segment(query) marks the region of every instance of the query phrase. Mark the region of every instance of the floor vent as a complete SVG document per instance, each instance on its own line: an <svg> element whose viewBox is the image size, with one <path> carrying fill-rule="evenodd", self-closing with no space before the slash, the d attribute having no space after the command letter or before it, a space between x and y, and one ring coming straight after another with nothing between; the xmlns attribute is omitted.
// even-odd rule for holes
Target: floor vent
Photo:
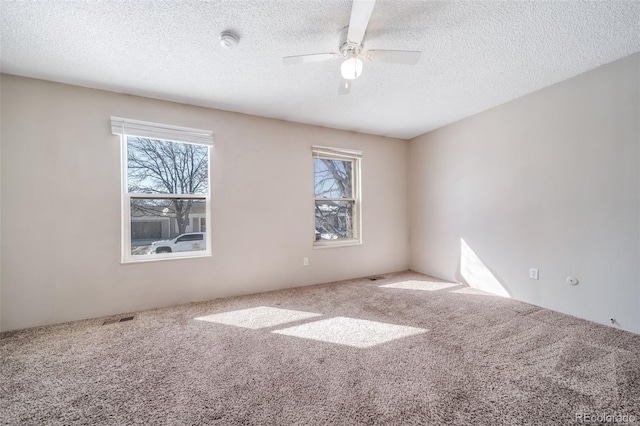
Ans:
<svg viewBox="0 0 640 426"><path fill-rule="evenodd" d="M376 276L372 277L367 278L371 281L375 281L385 279L385 277L381 276Z"/></svg>
<svg viewBox="0 0 640 426"><path fill-rule="evenodd" d="M109 319L104 321L102 325L107 325L119 322L123 322L130 321L134 319L134 316L125 316L127 317L115 318Z"/></svg>

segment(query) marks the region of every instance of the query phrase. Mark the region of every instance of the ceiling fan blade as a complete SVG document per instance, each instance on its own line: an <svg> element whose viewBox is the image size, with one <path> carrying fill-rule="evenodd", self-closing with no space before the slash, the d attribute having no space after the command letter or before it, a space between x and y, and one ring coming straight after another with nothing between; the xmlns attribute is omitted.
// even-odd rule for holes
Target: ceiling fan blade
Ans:
<svg viewBox="0 0 640 426"><path fill-rule="evenodd" d="M375 0L354 0L353 3L349 26L347 40L353 43L358 44L362 43L370 18L373 9L375 4Z"/></svg>
<svg viewBox="0 0 640 426"><path fill-rule="evenodd" d="M365 53L365 58L370 61L383 62L400 64L415 65L419 60L422 53L419 51L384 50L370 50Z"/></svg>
<svg viewBox="0 0 640 426"><path fill-rule="evenodd" d="M320 53L318 54L312 54L302 55L283 57L283 63L286 65L290 65L295 64L316 62L327 61L335 59L341 55L334 53Z"/></svg>
<svg viewBox="0 0 640 426"><path fill-rule="evenodd" d="M350 89L352 84L352 81L343 78L341 81L338 93L340 95L345 95L350 93Z"/></svg>

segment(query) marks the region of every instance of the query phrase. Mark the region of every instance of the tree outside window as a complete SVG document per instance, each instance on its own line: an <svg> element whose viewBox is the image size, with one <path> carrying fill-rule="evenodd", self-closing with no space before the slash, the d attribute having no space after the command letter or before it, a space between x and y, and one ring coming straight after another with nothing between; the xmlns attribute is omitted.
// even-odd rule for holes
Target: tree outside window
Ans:
<svg viewBox="0 0 640 426"><path fill-rule="evenodd" d="M359 176L359 159L334 156L325 154L315 153L314 158L315 223L315 237L316 245L332 245L330 243L359 242L359 198L357 181Z"/></svg>
<svg viewBox="0 0 640 426"><path fill-rule="evenodd" d="M127 150L127 180L129 193L160 194L208 194L208 146L173 142L137 137L128 137ZM170 232L170 237L185 233L190 223L190 214L199 200L187 197L166 199L132 198L131 213L134 217L154 216L171 217L176 221L175 231Z"/></svg>

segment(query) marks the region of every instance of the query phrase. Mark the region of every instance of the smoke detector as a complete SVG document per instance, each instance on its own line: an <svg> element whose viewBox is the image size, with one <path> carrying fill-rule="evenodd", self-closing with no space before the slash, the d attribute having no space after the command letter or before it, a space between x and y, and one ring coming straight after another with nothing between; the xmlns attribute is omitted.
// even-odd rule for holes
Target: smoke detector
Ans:
<svg viewBox="0 0 640 426"><path fill-rule="evenodd" d="M238 45L239 41L239 37L231 31L223 31L220 35L220 45L224 48L228 50L232 50Z"/></svg>

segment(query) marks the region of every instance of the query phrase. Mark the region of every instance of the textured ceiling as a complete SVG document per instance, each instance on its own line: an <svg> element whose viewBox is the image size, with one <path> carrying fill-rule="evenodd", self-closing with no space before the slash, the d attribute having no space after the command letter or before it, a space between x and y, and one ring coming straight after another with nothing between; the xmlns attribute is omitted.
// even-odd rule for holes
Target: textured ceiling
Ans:
<svg viewBox="0 0 640 426"><path fill-rule="evenodd" d="M283 66L282 56L337 51L336 32L349 23L351 0L274 0L262 1L220 0L204 1L1 1L1 68L2 72L288 120L407 139L571 77L640 50L640 1L469 2L377 0L365 38L365 47L373 49L423 50L422 58L416 66L366 62L362 76L356 80L349 95L338 96L340 61ZM237 49L226 51L218 45L219 32L230 29L241 35Z"/></svg>

